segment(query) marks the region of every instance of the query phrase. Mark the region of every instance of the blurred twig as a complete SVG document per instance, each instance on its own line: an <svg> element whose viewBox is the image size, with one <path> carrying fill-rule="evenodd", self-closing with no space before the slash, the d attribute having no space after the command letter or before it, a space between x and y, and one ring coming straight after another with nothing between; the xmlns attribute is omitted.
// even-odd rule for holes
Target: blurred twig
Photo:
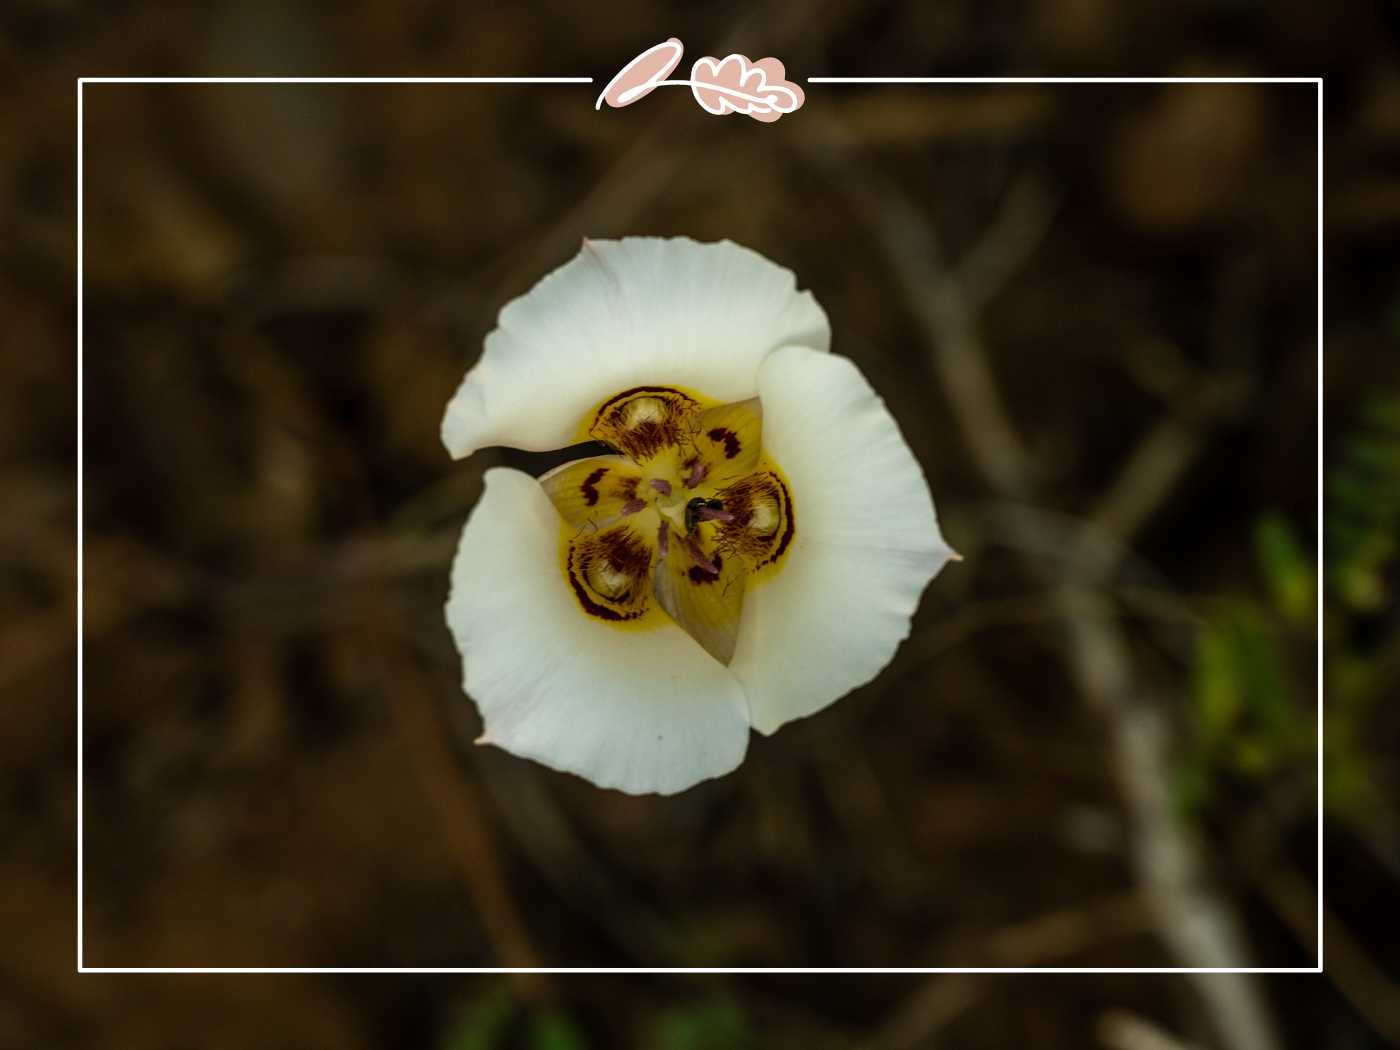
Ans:
<svg viewBox="0 0 1400 1050"><path fill-rule="evenodd" d="M984 940L985 949L998 965L1025 965L1027 960L1040 960L1072 957L1089 948L1109 940L1141 933L1150 928L1150 916L1140 893L1131 891L1093 901L1084 906L1061 908L1016 925L1003 928Z"/></svg>
<svg viewBox="0 0 1400 1050"><path fill-rule="evenodd" d="M824 106L838 114L843 124L862 129L862 147L873 145L892 148L925 149L932 143L995 142L1035 134L1054 110L1053 94L1040 87L1009 87L1004 90L959 94L875 92L852 94L837 91L822 100Z"/></svg>
<svg viewBox="0 0 1400 1050"><path fill-rule="evenodd" d="M1193 1046L1170 1034L1156 1024L1136 1014L1123 1010L1107 1011L1098 1021L1098 1034L1100 1042L1110 1050L1194 1050Z"/></svg>
<svg viewBox="0 0 1400 1050"><path fill-rule="evenodd" d="M1135 892L1093 900L1082 906L1061 909L993 932L982 940L1000 965L1035 966L1070 958L1102 942L1143 931L1148 925L1142 898ZM993 980L982 975L956 974L933 977L922 984L888 1019L874 1042L881 1050L908 1050L925 1045L932 1036L982 1001L992 990Z"/></svg>
<svg viewBox="0 0 1400 1050"><path fill-rule="evenodd" d="M909 1050L924 1045L930 1036L945 1028L978 1002L980 988L985 984L972 975L954 974L925 980L904 1002L880 1030L872 1045L880 1050Z"/></svg>
<svg viewBox="0 0 1400 1050"><path fill-rule="evenodd" d="M968 309L975 312L986 308L1002 289L1023 267L1048 231L1055 215L1057 201L1039 179L1023 175L1008 189L1003 207L979 241L957 264L956 281L964 291Z"/></svg>
<svg viewBox="0 0 1400 1050"><path fill-rule="evenodd" d="M1162 506L1170 492L1200 454L1207 435L1206 427L1235 413L1243 402L1246 392L1244 381L1233 377L1208 376L1198 382L1195 388L1180 400L1176 409L1162 416L1139 442L1121 468L1114 482L1100 497L1088 516L1103 532L1116 537L1129 537L1137 533L1157 509Z"/></svg>
<svg viewBox="0 0 1400 1050"><path fill-rule="evenodd" d="M923 329L940 335L931 345L961 432L981 472L1002 492L1020 496L1029 486L1035 467L1001 402L972 308L944 257L942 247L922 213L898 187L855 161L859 156L852 138L836 123L813 115L806 123L813 133L801 141L808 157L833 177L873 229L885 251L910 307ZM985 255L1016 255L1004 246ZM979 294L990 299L991 288Z"/></svg>
<svg viewBox="0 0 1400 1050"><path fill-rule="evenodd" d="M441 835L461 870L481 922L495 946L499 964L511 967L531 967L542 965L511 895L485 816L486 809L476 787L461 773L452 744L453 737L441 720L435 684L428 680L417 661L387 641L380 653L384 692L406 752L427 798L436 812ZM532 999L547 990L547 980L540 974L512 974L518 989ZM379 638L392 638L394 633L386 624Z"/></svg>
<svg viewBox="0 0 1400 1050"><path fill-rule="evenodd" d="M632 897L589 848L533 769L525 768L513 760L499 761L485 754L476 763L484 782L514 841L539 873L576 912L603 929L616 944L637 959L656 965L680 965L686 960L670 924L643 902ZM560 965L570 964L572 960L555 960Z"/></svg>
<svg viewBox="0 0 1400 1050"><path fill-rule="evenodd" d="M1040 562L1032 566L1047 582L1069 630L1068 669L1082 692L1107 719L1115 746L1116 770L1130 815L1137 872L1157 917L1159 934L1182 965L1194 967L1241 967L1249 957L1237 922L1226 899L1212 886L1196 844L1176 817L1170 795L1170 732L1157 695L1134 678L1126 636L1112 617L1110 605L1098 590L1114 566L1106 563L1099 574L1065 583ZM1029 502L1036 472L1001 400L971 304L985 300L984 293L965 291L956 272L947 265L933 224L898 186L853 161L851 148L834 154L816 137L808 142L809 155L827 170L871 226L908 299L910 309L924 332L960 428L986 484L1005 499ZM1279 1042L1255 982L1242 973L1192 976L1223 1043L1237 1050L1273 1050ZM1162 449L1150 447L1128 457L1126 470L1108 491L1133 495L1113 498L1106 519L1119 526L1145 521L1168 491L1160 485L1143 489L1134 472L1163 458ZM1167 445L1179 477L1201 446L1170 431ZM849 138L838 126L812 118L826 138L849 144Z"/></svg>
<svg viewBox="0 0 1400 1050"><path fill-rule="evenodd" d="M996 629L1058 623L1063 613L1040 590L1033 593L977 601L958 606L947 615L915 633L900 647L889 669L865 690L876 697L891 691L931 661L983 632ZM1165 626L1198 624L1200 616L1187 602L1159 587L1119 584L1108 593L1126 606L1126 611L1107 610L1115 619L1122 619L1130 612Z"/></svg>
<svg viewBox="0 0 1400 1050"><path fill-rule="evenodd" d="M1400 1046L1400 986L1385 973L1335 913L1323 903L1323 923L1325 974L1374 1030L1394 1046ZM1292 868L1281 866L1262 879L1262 891L1278 915L1311 950L1316 950L1317 899L1312 887Z"/></svg>

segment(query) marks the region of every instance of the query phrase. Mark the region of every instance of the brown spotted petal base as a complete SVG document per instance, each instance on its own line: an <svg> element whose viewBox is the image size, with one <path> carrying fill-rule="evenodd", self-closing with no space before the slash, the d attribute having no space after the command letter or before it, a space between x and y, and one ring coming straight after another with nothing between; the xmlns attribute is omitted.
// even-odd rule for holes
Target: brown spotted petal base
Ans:
<svg viewBox="0 0 1400 1050"><path fill-rule="evenodd" d="M584 614L622 626L643 625L663 612L723 664L733 657L746 587L760 574L775 571L794 538L794 514L790 492L778 469L761 451L761 406L757 398L719 406L670 386L647 386L628 389L604 401L588 418L587 436L610 445L618 454L587 458L564 465L540 479L563 521L562 560L565 578Z"/></svg>

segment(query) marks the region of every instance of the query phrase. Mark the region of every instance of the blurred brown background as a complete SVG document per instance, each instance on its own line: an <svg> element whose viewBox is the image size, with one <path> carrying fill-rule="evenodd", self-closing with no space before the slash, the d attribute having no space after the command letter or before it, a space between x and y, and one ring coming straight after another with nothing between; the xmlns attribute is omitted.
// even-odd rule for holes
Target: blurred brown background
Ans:
<svg viewBox="0 0 1400 1050"><path fill-rule="evenodd" d="M1400 1045L1394 695L1400 654L1393 594L1400 527L1400 298L1392 252L1400 217L1400 87L1394 6L1357 2L1113 4L1106 0L775 5L468 8L434 1L167 5L19 0L1 8L4 382L0 440L7 500L0 620L4 818L0 1046L426 1048L431 1050L929 1047L1296 1048ZM538 458L493 451L453 465L436 438L442 410L502 305L593 238L630 232L733 238L792 268L832 316L835 349L854 358L886 398L927 471L950 539L967 557L931 586L909 642L881 679L818 716L754 741L739 772L669 800L627 798L470 743L478 727L441 614L451 550L489 465L541 466ZM75 77L215 75L591 75L595 86L88 85L85 101L85 963L95 966L1311 966L1315 959L1315 566L1327 567L1326 976L74 976ZM599 115L596 90L630 56L671 34L699 54L778 55L793 75L1327 75L1327 546L1316 531L1316 98L1313 86L808 87L808 107L772 126L707 116L681 88Z"/></svg>

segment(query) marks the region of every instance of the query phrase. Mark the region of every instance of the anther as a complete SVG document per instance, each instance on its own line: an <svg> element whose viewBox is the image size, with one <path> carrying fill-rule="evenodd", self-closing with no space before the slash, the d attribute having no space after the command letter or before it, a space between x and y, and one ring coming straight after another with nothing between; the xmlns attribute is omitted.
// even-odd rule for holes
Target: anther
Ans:
<svg viewBox="0 0 1400 1050"><path fill-rule="evenodd" d="M709 471L709 465L702 460L697 459L688 464L690 468L684 482L687 488L695 488L703 482Z"/></svg>
<svg viewBox="0 0 1400 1050"><path fill-rule="evenodd" d="M719 567L707 557L693 538L686 536L682 540L687 551L702 571L713 576L718 576L720 572Z"/></svg>
<svg viewBox="0 0 1400 1050"><path fill-rule="evenodd" d="M697 496L689 500L685 509L685 526L687 532L693 531L700 520L727 520L721 517L712 515L724 514L724 504L718 499L701 497Z"/></svg>

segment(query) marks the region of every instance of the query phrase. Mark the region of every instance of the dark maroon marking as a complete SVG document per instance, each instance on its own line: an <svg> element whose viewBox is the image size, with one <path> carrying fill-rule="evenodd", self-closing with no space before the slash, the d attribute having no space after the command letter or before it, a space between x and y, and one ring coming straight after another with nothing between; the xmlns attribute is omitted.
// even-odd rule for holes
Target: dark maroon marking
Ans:
<svg viewBox="0 0 1400 1050"><path fill-rule="evenodd" d="M594 426L601 422L606 412L619 403L641 394L667 394L674 395L693 405L695 401L677 389L661 386L638 386L624 391L611 398L602 405L596 413Z"/></svg>
<svg viewBox="0 0 1400 1050"><path fill-rule="evenodd" d="M712 563L714 571L710 572L700 564L690 567L686 575L694 584L706 584L713 583L719 579L723 563L721 555L716 552Z"/></svg>
<svg viewBox="0 0 1400 1050"><path fill-rule="evenodd" d="M670 533L668 523L664 520L659 524L658 535L658 548L662 559L667 556L669 549L669 537Z"/></svg>
<svg viewBox="0 0 1400 1050"><path fill-rule="evenodd" d="M657 478L652 478L649 483L652 488L662 496L671 496L672 488L668 480Z"/></svg>
<svg viewBox="0 0 1400 1050"><path fill-rule="evenodd" d="M600 535L596 541L600 551L604 553L612 567L635 581L645 576L651 564L651 551L629 526Z"/></svg>
<svg viewBox="0 0 1400 1050"><path fill-rule="evenodd" d="M589 596L585 587L575 574L571 566L569 570L569 577L572 588L585 611L602 619L613 621L620 621L626 618L623 614L593 601Z"/></svg>
<svg viewBox="0 0 1400 1050"><path fill-rule="evenodd" d="M594 506L599 502L600 494L597 488L597 483L609 472L607 466L596 469L589 474L583 482L580 487L588 506Z"/></svg>
<svg viewBox="0 0 1400 1050"><path fill-rule="evenodd" d="M741 479L726 488L719 494L726 509L732 512L734 521L720 524L722 540L743 549L744 541L738 537L748 534L767 543L772 542L771 554L754 567L760 567L777 561L789 546L796 530L791 498L786 486L775 473L764 471ZM759 494L766 495L775 490L780 497L778 511L782 519L782 531L760 535L750 531Z"/></svg>
<svg viewBox="0 0 1400 1050"><path fill-rule="evenodd" d="M581 605L587 613L609 621L620 621L639 618L647 611L645 603L631 612L622 613L593 599L586 581L587 570L594 557L604 557L612 567L632 580L632 588L617 599L603 599L625 604L632 598L637 582L642 579L650 568L651 554L645 545L626 528L585 541L587 545L581 552L577 542L570 545L567 569L570 583ZM574 570L577 559L578 571Z"/></svg>
<svg viewBox="0 0 1400 1050"><path fill-rule="evenodd" d="M738 455L741 449L741 444L737 435L732 430L722 427L717 427L707 431L707 435L712 441L724 443L724 452L726 459L733 459Z"/></svg>
<svg viewBox="0 0 1400 1050"><path fill-rule="evenodd" d="M625 503L620 512L622 516L629 516L645 509L646 503L638 498Z"/></svg>
<svg viewBox="0 0 1400 1050"><path fill-rule="evenodd" d="M616 492L617 498L627 501L635 500L637 497L637 488L639 487L641 479L635 476L629 477L624 476L618 483Z"/></svg>
<svg viewBox="0 0 1400 1050"><path fill-rule="evenodd" d="M647 420L628 430L622 430L622 438L618 444L625 444L624 450L630 454L637 460L648 460L664 447L674 443L676 433L675 426L653 420Z"/></svg>
<svg viewBox="0 0 1400 1050"><path fill-rule="evenodd" d="M795 526L791 500L785 484L775 475L770 474L778 488L783 498L783 513L785 521L785 526L783 534L774 552L764 564L774 563L784 553L793 538Z"/></svg>
<svg viewBox="0 0 1400 1050"><path fill-rule="evenodd" d="M590 433L639 461L649 459L661 449L678 441L681 419L698 408L698 404L685 394L673 388L661 386L638 386L614 395L598 409ZM663 403L664 411L662 419L641 421L633 426L625 425L623 417L631 401L651 396Z"/></svg>

